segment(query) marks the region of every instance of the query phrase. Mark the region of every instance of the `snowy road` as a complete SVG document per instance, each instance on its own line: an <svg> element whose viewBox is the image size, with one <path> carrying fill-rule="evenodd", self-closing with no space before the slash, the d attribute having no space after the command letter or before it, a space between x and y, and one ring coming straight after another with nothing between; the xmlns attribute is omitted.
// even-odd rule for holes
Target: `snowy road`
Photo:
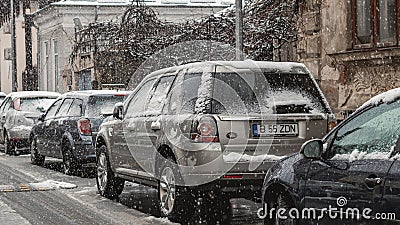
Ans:
<svg viewBox="0 0 400 225"><path fill-rule="evenodd" d="M85 178L74 176L68 176L61 173L61 160L46 160L44 168L30 164L30 159L28 155L10 156L0 153L0 224L101 224L174 224L166 219L157 217L156 202L156 191L151 188L127 182L119 202L109 200L98 195L94 178ZM234 215L232 224L263 224L257 219L256 210L260 205L243 199L231 199Z"/></svg>

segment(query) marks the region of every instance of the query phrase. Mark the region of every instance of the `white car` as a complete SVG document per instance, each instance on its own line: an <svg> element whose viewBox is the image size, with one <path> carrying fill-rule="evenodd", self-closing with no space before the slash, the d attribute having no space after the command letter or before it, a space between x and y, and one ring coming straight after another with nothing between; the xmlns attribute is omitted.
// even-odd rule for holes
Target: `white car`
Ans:
<svg viewBox="0 0 400 225"><path fill-rule="evenodd" d="M32 128L37 122L40 115L48 109L48 108L60 94L55 92L39 91L24 91L20 92L14 92L7 95L0 107L0 142L4 144L4 149L7 154L17 153L24 150L29 147L29 135Z"/></svg>

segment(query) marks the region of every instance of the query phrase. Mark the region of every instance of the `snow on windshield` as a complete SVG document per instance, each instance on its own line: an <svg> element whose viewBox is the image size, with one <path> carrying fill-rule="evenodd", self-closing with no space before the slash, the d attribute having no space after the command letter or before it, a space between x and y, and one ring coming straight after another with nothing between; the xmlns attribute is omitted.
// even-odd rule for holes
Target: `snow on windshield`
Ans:
<svg viewBox="0 0 400 225"><path fill-rule="evenodd" d="M241 74L233 73L214 73L214 91L212 95L212 112L218 114L228 113L235 114L260 113L261 112L282 114L299 113L327 113L329 109L320 93L318 88L308 74L263 74L245 73Z"/></svg>
<svg viewBox="0 0 400 225"><path fill-rule="evenodd" d="M342 160L351 162L355 161L364 160L387 160L392 156L392 152L394 148L394 146L393 146L391 151L377 151L369 152L361 151L357 149L354 149L351 153L345 154L338 154L333 157L332 160Z"/></svg>
<svg viewBox="0 0 400 225"><path fill-rule="evenodd" d="M90 96L89 98L88 105L86 108L86 115L89 117L99 117L103 114L101 113L106 113L108 114L113 112L114 105L119 102L121 102L124 100L125 96L119 96L121 95L116 96L112 95L108 95L106 96Z"/></svg>
<svg viewBox="0 0 400 225"><path fill-rule="evenodd" d="M18 98L14 100L14 107L15 109L20 111L37 112L41 112L41 113L47 110L54 101L56 99L54 98L41 97L38 97L34 98Z"/></svg>

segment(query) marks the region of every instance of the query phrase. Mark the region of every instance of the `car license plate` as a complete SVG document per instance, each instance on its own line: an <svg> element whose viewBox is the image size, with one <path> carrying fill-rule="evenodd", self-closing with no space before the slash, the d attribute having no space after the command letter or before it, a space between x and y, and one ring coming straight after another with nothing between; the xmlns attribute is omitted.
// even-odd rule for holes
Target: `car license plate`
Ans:
<svg viewBox="0 0 400 225"><path fill-rule="evenodd" d="M257 124L253 124L253 135L254 137L267 136L275 136L273 135L282 136L298 136L298 124L292 123L294 124L261 124L263 125Z"/></svg>

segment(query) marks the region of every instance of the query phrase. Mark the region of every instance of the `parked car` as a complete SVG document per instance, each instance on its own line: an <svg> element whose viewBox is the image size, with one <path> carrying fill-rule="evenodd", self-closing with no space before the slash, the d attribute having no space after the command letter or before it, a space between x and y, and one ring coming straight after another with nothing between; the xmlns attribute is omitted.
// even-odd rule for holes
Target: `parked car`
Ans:
<svg viewBox="0 0 400 225"><path fill-rule="evenodd" d="M325 216L328 222L318 221L324 224L342 224L346 221L339 219L340 210L359 210L358 217L365 208L373 211L367 215L372 217L377 213L395 213L396 218L390 218L385 214L388 220L375 220L381 224L390 220L399 222L400 218L400 163L399 159L400 147L400 87L375 97L366 103L323 138L308 141L301 148L300 152L287 157L276 164L267 172L263 187L263 197L266 219L266 224L296 224L300 223L311 224L309 218L281 218L274 213L281 208L285 213L281 214L285 216L291 208L297 209L300 213L306 209L316 209L319 216L322 211L325 211L325 215L337 215L333 218ZM343 217L353 224L361 224L362 220L352 220L352 217ZM374 219L369 219L366 224L372 223ZM365 220L369 218L360 217Z"/></svg>
<svg viewBox="0 0 400 225"><path fill-rule="evenodd" d="M7 95L0 107L0 142L4 144L5 152L8 154L16 153L29 150L29 134L33 126L38 122L38 118L54 101L60 94L55 92L39 91L24 91L20 92L14 92Z"/></svg>
<svg viewBox="0 0 400 225"><path fill-rule="evenodd" d="M94 167L95 163L95 150L93 144L100 125L105 117L112 114L115 103L122 101L130 93L125 91L114 91L92 90L90 91L83 91L69 92L61 95L39 119L40 121L32 130L30 137L31 160L32 164L43 165L46 156L63 159L64 172L69 175L77 174L84 167Z"/></svg>
<svg viewBox="0 0 400 225"><path fill-rule="evenodd" d="M7 95L3 92L0 92L0 106L1 104L4 100L6 96Z"/></svg>
<svg viewBox="0 0 400 225"><path fill-rule="evenodd" d="M124 180L134 181L158 188L162 216L174 218L184 214L189 217L193 204L193 194L199 190L217 195L216 205L229 207L229 197L252 196L260 191L265 174L271 164L278 158L294 152L304 141L317 137L323 137L334 124L334 117L317 84L304 65L297 63L282 63L246 61L242 62L228 61L230 62L201 62L163 69L152 73L145 78L123 104L116 105L114 112L114 120L102 124L96 140L97 166L98 174L97 183L100 194L109 198L115 198L122 192ZM263 159L256 168L250 170L252 155L259 159ZM257 153L256 149L270 148L268 152ZM260 114L264 107L270 114L264 115ZM253 73L254 67L258 67L261 73ZM286 97L292 96L293 100Z"/></svg>

